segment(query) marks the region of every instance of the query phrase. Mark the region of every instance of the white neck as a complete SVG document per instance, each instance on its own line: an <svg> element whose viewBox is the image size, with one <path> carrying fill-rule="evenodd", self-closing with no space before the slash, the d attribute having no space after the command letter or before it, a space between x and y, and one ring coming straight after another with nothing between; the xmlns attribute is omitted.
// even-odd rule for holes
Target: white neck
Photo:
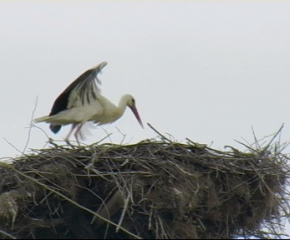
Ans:
<svg viewBox="0 0 290 240"><path fill-rule="evenodd" d="M125 110L127 106L127 96L125 95L123 95L120 100L118 106L118 111L121 117L123 115Z"/></svg>
<svg viewBox="0 0 290 240"><path fill-rule="evenodd" d="M126 94L127 95L123 95L120 100L118 106L115 105L111 103L111 105L109 111L107 109L108 120L107 120L108 122L110 118L110 121L115 121L121 117L124 113L126 109L128 101L131 97L130 95Z"/></svg>

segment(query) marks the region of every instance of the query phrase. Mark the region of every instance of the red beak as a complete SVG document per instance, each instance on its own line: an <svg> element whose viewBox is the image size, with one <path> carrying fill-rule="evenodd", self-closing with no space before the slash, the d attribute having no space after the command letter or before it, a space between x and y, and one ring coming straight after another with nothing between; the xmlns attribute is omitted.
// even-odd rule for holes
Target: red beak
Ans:
<svg viewBox="0 0 290 240"><path fill-rule="evenodd" d="M143 124L140 117L136 107L134 106L135 107L130 107L135 116L142 128L144 128L143 125Z"/></svg>

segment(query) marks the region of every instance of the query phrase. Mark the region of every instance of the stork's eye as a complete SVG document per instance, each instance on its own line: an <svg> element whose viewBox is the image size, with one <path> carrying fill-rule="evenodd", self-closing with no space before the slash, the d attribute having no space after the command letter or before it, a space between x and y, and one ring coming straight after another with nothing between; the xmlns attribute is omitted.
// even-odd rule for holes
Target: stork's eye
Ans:
<svg viewBox="0 0 290 240"><path fill-rule="evenodd" d="M135 105L135 99L132 99L132 104Z"/></svg>

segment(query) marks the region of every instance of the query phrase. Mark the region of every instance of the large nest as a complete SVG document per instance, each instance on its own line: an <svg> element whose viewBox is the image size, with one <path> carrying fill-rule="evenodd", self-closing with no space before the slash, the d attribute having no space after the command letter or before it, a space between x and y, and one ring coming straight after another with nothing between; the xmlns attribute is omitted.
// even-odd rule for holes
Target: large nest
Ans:
<svg viewBox="0 0 290 240"><path fill-rule="evenodd" d="M1 163L0 174L0 231L3 238L113 238L227 238L255 236L261 238L274 236L281 237L281 219L288 211L288 194L285 187L289 172L288 158L278 150L280 146L270 143L265 147L256 149L249 147L245 153L231 147L224 152L212 149L190 141L186 144L174 143L163 137L162 141L147 140L133 145L120 145L106 144L72 148L54 144L50 149L34 150L31 154L22 156L11 164Z"/></svg>

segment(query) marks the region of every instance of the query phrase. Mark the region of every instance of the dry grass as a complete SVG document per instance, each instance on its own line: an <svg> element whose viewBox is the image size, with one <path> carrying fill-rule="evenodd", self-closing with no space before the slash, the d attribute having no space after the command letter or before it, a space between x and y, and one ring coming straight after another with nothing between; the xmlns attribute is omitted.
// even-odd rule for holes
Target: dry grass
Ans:
<svg viewBox="0 0 290 240"><path fill-rule="evenodd" d="M161 141L148 140L132 145L115 145L111 144L93 145L75 148L60 146L52 142L53 146L48 149L34 150L30 155L24 155L10 164L1 163L0 174L0 232L3 238L141 238L227 238L255 236L261 238L282 237L283 228L282 219L288 216L289 208L287 204L289 196L285 189L289 175L288 157L281 153L282 146L274 140L277 134L264 146L247 146L248 151L242 152L229 146L226 151L215 150L188 140L187 144L175 143L161 135Z"/></svg>

